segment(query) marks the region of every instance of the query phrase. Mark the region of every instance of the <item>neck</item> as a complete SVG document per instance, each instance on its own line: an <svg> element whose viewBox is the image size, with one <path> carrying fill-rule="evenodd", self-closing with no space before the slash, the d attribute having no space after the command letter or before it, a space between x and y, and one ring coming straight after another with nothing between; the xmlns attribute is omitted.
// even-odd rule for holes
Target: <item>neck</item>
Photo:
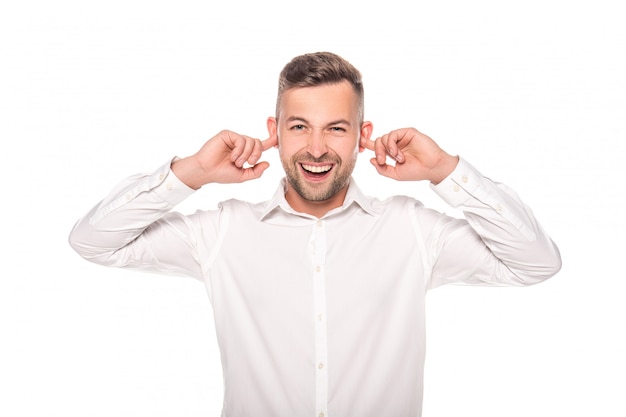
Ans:
<svg viewBox="0 0 626 417"><path fill-rule="evenodd" d="M301 196L287 183L287 190L285 194L285 197L291 208L298 212L308 214L320 218L322 217L330 211L341 206L345 199L347 193L348 185L347 185L329 199L320 201L314 201L305 199Z"/></svg>

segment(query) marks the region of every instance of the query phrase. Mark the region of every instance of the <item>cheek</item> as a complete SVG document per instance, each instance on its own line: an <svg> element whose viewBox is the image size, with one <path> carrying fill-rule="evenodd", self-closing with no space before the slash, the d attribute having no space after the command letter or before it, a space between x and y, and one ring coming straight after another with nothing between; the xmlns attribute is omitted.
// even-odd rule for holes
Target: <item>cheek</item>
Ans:
<svg viewBox="0 0 626 417"><path fill-rule="evenodd" d="M282 135L278 137L278 152L281 159L285 158L289 158L305 149L306 149L306 141L296 137L286 137Z"/></svg>
<svg viewBox="0 0 626 417"><path fill-rule="evenodd" d="M333 147L334 151L343 158L354 157L357 155L359 150L358 141L352 140L343 140L334 144L336 145Z"/></svg>
<svg viewBox="0 0 626 417"><path fill-rule="evenodd" d="M287 161L291 161L296 154L298 153L298 149L291 144L286 145L284 144L279 143L278 150L279 157L282 162L283 160L283 163Z"/></svg>

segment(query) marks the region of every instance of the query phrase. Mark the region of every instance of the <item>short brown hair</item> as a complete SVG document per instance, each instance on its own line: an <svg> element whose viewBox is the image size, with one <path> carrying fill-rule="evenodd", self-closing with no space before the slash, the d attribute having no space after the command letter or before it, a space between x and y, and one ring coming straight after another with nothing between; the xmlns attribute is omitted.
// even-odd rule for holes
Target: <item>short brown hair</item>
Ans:
<svg viewBox="0 0 626 417"><path fill-rule="evenodd" d="M327 84L332 84L339 83L345 80L351 84L358 100L359 121L363 122L364 106L364 92L361 74L355 67L343 58L333 53L327 52L316 52L298 56L292 59L283 69L280 74L276 107L276 117L278 118L282 94L287 90L293 88L312 87Z"/></svg>

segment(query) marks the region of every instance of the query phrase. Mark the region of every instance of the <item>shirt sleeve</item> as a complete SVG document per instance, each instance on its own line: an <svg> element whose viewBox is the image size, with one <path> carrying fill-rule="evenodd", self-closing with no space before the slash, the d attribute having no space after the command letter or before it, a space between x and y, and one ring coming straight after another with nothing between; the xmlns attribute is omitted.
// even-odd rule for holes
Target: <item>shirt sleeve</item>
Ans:
<svg viewBox="0 0 626 417"><path fill-rule="evenodd" d="M202 275L201 257L199 253L203 242L210 239L211 233L216 233L219 213L206 213L187 216L171 211L173 207L195 192L178 179L170 169L171 160L149 175L135 175L124 180L104 199L75 224L69 236L69 244L82 257L92 262L107 266L135 268L148 271L176 275L186 275L201 279ZM204 227L200 226L199 216L203 217Z"/></svg>
<svg viewBox="0 0 626 417"><path fill-rule="evenodd" d="M433 222L434 226L430 229L429 246L432 250L430 288L449 283L481 285L515 285L519 286L536 284L556 274L561 269L561 258L557 247L540 225L531 211L510 188L487 178L465 160L461 158L454 172L442 182L430 187L447 203L463 212L465 219L454 219L442 217Z"/></svg>

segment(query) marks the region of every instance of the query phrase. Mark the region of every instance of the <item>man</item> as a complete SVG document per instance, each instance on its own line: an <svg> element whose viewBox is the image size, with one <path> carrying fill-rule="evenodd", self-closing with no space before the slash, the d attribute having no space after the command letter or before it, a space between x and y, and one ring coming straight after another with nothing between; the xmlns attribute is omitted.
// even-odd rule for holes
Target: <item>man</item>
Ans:
<svg viewBox="0 0 626 417"><path fill-rule="evenodd" d="M220 132L191 156L170 161L151 175L129 178L76 224L69 239L74 249L86 259L108 266L129 267L196 277L206 284L214 313L225 383L223 417L405 417L421 415L425 335L424 300L427 290L446 283L489 285L531 285L549 278L561 268L558 250L527 208L511 190L484 177L467 162L442 150L432 139L412 128L398 129L371 141L373 123L363 120L363 88L359 72L342 58L329 52L296 56L281 72L275 117L267 119L269 138L264 141L228 131ZM184 215L170 210L199 187L213 183L235 183L259 178L269 165L260 158L277 146L286 176L273 198L257 205L230 199L216 210ZM465 219L455 219L425 208L413 198L399 196L383 201L362 195L351 176L359 152L373 151L372 164L381 175L403 181L430 180L433 190L451 205L464 211Z"/></svg>

